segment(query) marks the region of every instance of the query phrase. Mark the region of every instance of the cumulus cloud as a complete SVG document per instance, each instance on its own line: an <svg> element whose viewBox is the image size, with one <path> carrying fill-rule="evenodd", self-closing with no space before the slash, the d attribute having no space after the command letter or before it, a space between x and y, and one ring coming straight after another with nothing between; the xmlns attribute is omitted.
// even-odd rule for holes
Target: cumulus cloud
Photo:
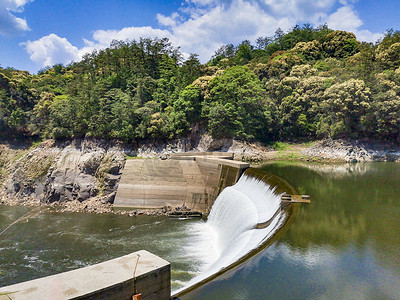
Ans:
<svg viewBox="0 0 400 300"><path fill-rule="evenodd" d="M69 43L66 38L61 38L55 34L51 34L40 39L35 41L28 41L22 44L26 49L29 55L31 60L43 67L47 66L51 66L57 63L62 63L66 64L80 59L80 52L78 48Z"/></svg>
<svg viewBox="0 0 400 300"><path fill-rule="evenodd" d="M327 23L332 29L353 31L360 40L373 41L379 38L381 34L359 29L364 24L352 6L357 0L206 0L185 0L180 9L169 16L165 16L161 14L156 15L160 28L149 27L127 27L120 30L96 30L91 39L84 39L85 46L79 49L72 45L68 41L53 34L36 41L25 43L32 60L44 66L49 65L53 62L60 62L67 63L72 60L79 60L84 54L93 50L108 47L112 40L137 40L141 37L159 38L168 37L174 46L180 46L184 55L191 53L198 53L201 61L207 61L220 46L227 43L237 44L246 39L253 41L260 36L272 36L279 26L285 32L297 24L310 23L317 25ZM335 11L333 10L339 2L340 7Z"/></svg>
<svg viewBox="0 0 400 300"><path fill-rule="evenodd" d="M339 0L339 3L343 5L347 5L358 2L358 0Z"/></svg>
<svg viewBox="0 0 400 300"><path fill-rule="evenodd" d="M348 6L344 6L340 8L335 12L328 17L327 22L328 26L329 26L338 30L345 30L354 31L364 23L361 20L352 8L352 7Z"/></svg>
<svg viewBox="0 0 400 300"><path fill-rule="evenodd" d="M144 27L127 27L120 30L98 30L94 32L93 37L94 41L98 44L102 46L109 46L112 40L137 40L141 37L148 38L162 37L166 37L171 38L171 34L168 30L155 29L149 26Z"/></svg>
<svg viewBox="0 0 400 300"><path fill-rule="evenodd" d="M288 30L292 25L288 18L276 18L262 10L257 4L244 1L235 1L227 7L217 6L212 8L207 13L203 14L195 19L191 19L171 28L173 35L178 41L184 51L198 53L202 60L207 60L220 45L228 43L239 43L245 39L254 40L258 37L263 36L272 35L278 27Z"/></svg>
<svg viewBox="0 0 400 300"><path fill-rule="evenodd" d="M374 33L368 30L357 30L354 32L356 35L358 40L368 42L374 43L383 37L385 35L382 33Z"/></svg>
<svg viewBox="0 0 400 300"><path fill-rule="evenodd" d="M384 35L381 33L374 33L368 30L364 30L359 28L363 25L363 21L359 17L357 13L351 5L347 5L342 7L341 7L336 11L327 17L326 23L329 27L337 30L341 30L353 32L357 37L360 41L375 42ZM344 1L345 4L351 1Z"/></svg>
<svg viewBox="0 0 400 300"><path fill-rule="evenodd" d="M263 3L267 8L267 10L271 11L274 15L285 16L289 16L293 19L295 19L298 21L309 20L315 18L315 15L323 14L328 12L336 2L336 0L316 0L312 1L306 0L265 0L259 2Z"/></svg>
<svg viewBox="0 0 400 300"><path fill-rule="evenodd" d="M161 25L168 26L173 26L177 25L177 20L179 16L180 15L176 12L175 12L169 17L165 16L161 14L157 14L156 17L158 21Z"/></svg>
<svg viewBox="0 0 400 300"><path fill-rule="evenodd" d="M34 41L28 41L20 44L24 46L29 55L31 60L40 66L43 67L51 66L57 63L69 64L74 61L78 61L82 59L83 55L90 52L108 47L113 40L138 40L142 37L148 38L167 37L173 40L174 38L167 30L155 29L151 27L128 27L121 30L98 30L93 33L93 40L83 39L85 46L79 49L78 47L74 46L65 38L60 37L53 33Z"/></svg>
<svg viewBox="0 0 400 300"><path fill-rule="evenodd" d="M30 29L25 19L20 18L15 16L12 12L22 12L25 5L34 0L2 0L0 3L0 35L5 35L3 36L21 34L22 32L30 30Z"/></svg>

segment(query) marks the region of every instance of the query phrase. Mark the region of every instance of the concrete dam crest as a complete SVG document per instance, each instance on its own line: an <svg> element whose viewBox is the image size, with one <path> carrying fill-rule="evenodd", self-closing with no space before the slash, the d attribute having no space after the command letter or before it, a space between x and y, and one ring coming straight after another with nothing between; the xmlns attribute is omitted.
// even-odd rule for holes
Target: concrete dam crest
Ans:
<svg viewBox="0 0 400 300"><path fill-rule="evenodd" d="M124 167L114 203L114 208L137 208L146 209L161 208L165 206L175 207L184 205L191 210L208 213L212 205L219 194L225 187L235 184L244 171L250 166L249 164L233 160L233 154L217 152L207 152L203 153L195 153L173 154L170 158L165 160L151 159L128 159Z"/></svg>

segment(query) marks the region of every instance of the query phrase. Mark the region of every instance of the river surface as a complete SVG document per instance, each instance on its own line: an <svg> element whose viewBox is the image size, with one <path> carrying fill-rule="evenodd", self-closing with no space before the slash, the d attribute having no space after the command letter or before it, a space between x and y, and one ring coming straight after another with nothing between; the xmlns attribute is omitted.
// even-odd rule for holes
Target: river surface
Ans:
<svg viewBox="0 0 400 300"><path fill-rule="evenodd" d="M43 209L20 207L0 206L0 232L9 225L22 216L27 216L12 226L0 236L0 286L3 286L75 269L104 261L144 249L165 259L171 263L171 273L173 290L181 287L189 280L203 271L212 262L216 259L216 253L213 248L213 233L203 220L182 220L165 217L148 216L132 217L107 214L99 215L84 213L58 213Z"/></svg>
<svg viewBox="0 0 400 300"><path fill-rule="evenodd" d="M290 221L266 247L244 263L209 283L186 295L181 299L400 299L400 163L334 164L311 164L278 162L266 165L262 168L287 180L299 193L311 195L311 204L299 205ZM0 238L0 286L6 285L77 268L120 256L141 249L145 249L171 262L172 268L173 289L180 287L187 281L207 268L216 257L215 238L205 222L200 220L176 220L163 217L130 217L111 215L96 215L77 213L56 213L49 211L33 212L28 217L9 228ZM28 212L29 208L0 206L0 231Z"/></svg>

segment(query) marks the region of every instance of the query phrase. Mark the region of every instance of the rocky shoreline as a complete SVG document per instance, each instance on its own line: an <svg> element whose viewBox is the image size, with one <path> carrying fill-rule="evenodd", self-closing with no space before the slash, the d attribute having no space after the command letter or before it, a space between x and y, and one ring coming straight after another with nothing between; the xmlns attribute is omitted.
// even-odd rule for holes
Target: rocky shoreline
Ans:
<svg viewBox="0 0 400 300"><path fill-rule="evenodd" d="M392 162L400 162L400 146L398 145L386 143L379 143L375 141L358 141L332 140L328 139L316 142L311 146L301 151L302 155L314 160L337 162L381 162L385 161Z"/></svg>
<svg viewBox="0 0 400 300"><path fill-rule="evenodd" d="M58 212L65 213L63 212L79 213L106 214L124 215L129 217L146 215L147 216L168 216L177 212L192 212L186 206L173 208L168 206L157 209L137 209L117 210L113 210L111 203L107 202L103 199L95 197L81 202L74 200L60 203L56 202L50 203L44 203L37 199L29 197L30 198L11 198L6 196L3 191L0 195L0 205L12 206L37 207L49 208L54 212Z"/></svg>
<svg viewBox="0 0 400 300"><path fill-rule="evenodd" d="M76 140L64 142L46 141L31 149L12 148L4 144L0 144L0 204L8 205L39 206L46 206L61 212L79 212L124 214L133 216L138 215L167 215L182 208L174 208L168 207L152 210L112 211L112 205L126 158L141 158L166 159L173 153L219 151L234 153L234 159L260 164L265 161L276 160L290 160L328 162L353 162L387 161L400 162L400 145L364 141L324 140L305 144L287 144L286 149L275 149L270 146L228 139L215 140L206 135L195 141L188 139L180 139L167 142L148 142L137 145L129 145L118 142L95 140Z"/></svg>

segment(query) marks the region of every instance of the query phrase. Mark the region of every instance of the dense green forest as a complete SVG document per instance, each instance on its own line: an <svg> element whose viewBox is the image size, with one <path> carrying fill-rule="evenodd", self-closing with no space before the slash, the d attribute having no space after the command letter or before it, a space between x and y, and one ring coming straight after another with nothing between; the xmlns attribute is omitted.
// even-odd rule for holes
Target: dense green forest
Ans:
<svg viewBox="0 0 400 300"><path fill-rule="evenodd" d="M325 26L314 28L309 25L295 26L288 34L278 29L273 37L259 37L254 45L246 40L236 46L232 44L221 46L207 64L201 64L196 54L192 54L187 59L166 39L142 39L138 41L114 41L109 48L85 55L82 61L65 66L58 64L40 71L35 75L9 68L0 68L0 133L2 137L29 137L62 139L90 137L125 140L156 139L168 139L207 132L216 137L229 137L267 142L277 140L295 141L322 138L367 138L400 142L400 31L389 30L378 43L360 43L352 33L332 30Z"/></svg>

